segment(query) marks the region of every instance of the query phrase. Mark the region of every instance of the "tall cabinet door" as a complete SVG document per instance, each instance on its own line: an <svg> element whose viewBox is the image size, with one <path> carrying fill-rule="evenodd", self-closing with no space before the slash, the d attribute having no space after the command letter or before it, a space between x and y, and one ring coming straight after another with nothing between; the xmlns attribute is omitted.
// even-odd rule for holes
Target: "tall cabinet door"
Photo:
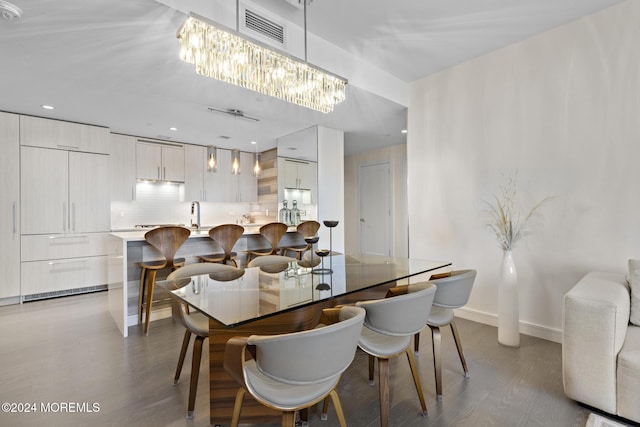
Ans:
<svg viewBox="0 0 640 427"><path fill-rule="evenodd" d="M205 199L204 192L204 175L206 168L206 148L202 146L189 145L185 145L184 149L185 163L185 175L184 179L185 185L185 201L200 201Z"/></svg>
<svg viewBox="0 0 640 427"><path fill-rule="evenodd" d="M0 283L0 298L14 297L20 295L20 201L19 197L20 191L19 158L19 115L0 112L0 144L2 151L0 158L0 174L2 185L2 196L0 200L0 259L2 259L3 271L2 270L3 279Z"/></svg>
<svg viewBox="0 0 640 427"><path fill-rule="evenodd" d="M239 196L236 201L243 202L257 202L257 179L253 172L255 161L255 156L253 153L245 152L241 152L241 158L242 172L239 177L239 191L238 189Z"/></svg>
<svg viewBox="0 0 640 427"><path fill-rule="evenodd" d="M110 202L109 191L105 190L109 188L109 156L105 155L77 152L69 152L69 204L70 208L69 227L71 232L97 232L110 230Z"/></svg>
<svg viewBox="0 0 640 427"><path fill-rule="evenodd" d="M205 182L205 190L206 200L212 202L226 202L235 201L235 194L234 177L231 172L231 151L224 149L217 149L218 163L217 172L206 173L204 178Z"/></svg>
<svg viewBox="0 0 640 427"><path fill-rule="evenodd" d="M69 233L68 172L68 151L22 146L21 151L21 229L23 234Z"/></svg>

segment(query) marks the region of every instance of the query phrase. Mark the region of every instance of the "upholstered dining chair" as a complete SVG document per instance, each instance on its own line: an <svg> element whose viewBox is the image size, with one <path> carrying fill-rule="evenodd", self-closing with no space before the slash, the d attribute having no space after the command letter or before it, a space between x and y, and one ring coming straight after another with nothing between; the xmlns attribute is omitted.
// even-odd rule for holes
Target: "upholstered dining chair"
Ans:
<svg viewBox="0 0 640 427"><path fill-rule="evenodd" d="M282 411L282 426L293 427L295 423L295 412L309 407L331 396L340 425L344 427L346 423L337 390L337 386L341 376L353 360L364 321L365 311L361 308L350 306L325 309L320 321L324 326L309 330L279 335L240 337L231 338L225 346L224 368L241 386L237 391L231 426L238 426L244 396L247 392L259 402L267 407Z"/></svg>
<svg viewBox="0 0 640 427"><path fill-rule="evenodd" d="M297 226L296 230L302 243L297 245L287 246L281 247L281 254L286 256L288 252L294 252L296 259L301 260L304 253L312 248L311 244L304 242L304 238L316 236L317 233L320 227L320 223L314 220L311 220L302 222Z"/></svg>
<svg viewBox="0 0 640 427"><path fill-rule="evenodd" d="M274 222L263 225L259 229L259 234L268 242L269 248L252 250L247 251L246 262L249 263L252 258L260 256L277 254L279 247L279 242L287 231L288 227L286 224L278 222Z"/></svg>
<svg viewBox="0 0 640 427"><path fill-rule="evenodd" d="M178 384L190 340L191 334L195 335L192 358L189 395L187 411L187 418L193 418L198 382L203 343L209 336L209 323L208 318L199 312L191 313L187 310L187 305L171 292L172 318L186 328L174 378L174 384ZM218 275L217 280L229 273L229 279L236 278L244 271L232 266L216 263L197 263L178 268L167 277L167 281L172 281L168 285L171 290L178 289L189 284L191 280L179 280L186 278L206 274Z"/></svg>
<svg viewBox="0 0 640 427"><path fill-rule="evenodd" d="M407 356L423 414L427 415L427 409L411 345L411 337L424 328L436 290L436 286L428 282L423 282L416 284L408 285L406 294L383 299L357 302L356 306L366 309L366 316L364 326L358 346L369 355L369 381L373 384L376 358L378 360L379 376L380 415L382 427L386 427L388 423L389 409L389 370L388 361L403 354Z"/></svg>
<svg viewBox="0 0 640 427"><path fill-rule="evenodd" d="M231 263L237 267L237 253L232 251L233 247L244 233L244 227L236 224L224 224L211 228L208 233L210 237L223 251L222 253L217 253L198 256L202 262L224 263Z"/></svg>
<svg viewBox="0 0 640 427"><path fill-rule="evenodd" d="M145 233L144 237L146 241L163 255L164 259L155 261L146 261L139 263L141 270L139 289L138 311L139 315L139 322L143 322L142 321L144 311L144 324L143 333L147 336L149 329L150 314L152 306L156 275L157 271L167 268L173 270L185 264L185 258L175 258L176 253L182 245L190 236L190 230L184 227L176 226L163 226L151 230Z"/></svg>
<svg viewBox="0 0 640 427"><path fill-rule="evenodd" d="M437 289L432 306L426 323L430 328L432 336L432 343L437 399L442 401L442 371L441 338L440 328L450 325L452 333L463 369L465 377L470 377L463 351L458 331L454 319L454 309L464 306L468 301L477 272L471 269L465 269L432 276L429 281L436 285ZM414 334L414 349L416 354L418 353L420 332Z"/></svg>

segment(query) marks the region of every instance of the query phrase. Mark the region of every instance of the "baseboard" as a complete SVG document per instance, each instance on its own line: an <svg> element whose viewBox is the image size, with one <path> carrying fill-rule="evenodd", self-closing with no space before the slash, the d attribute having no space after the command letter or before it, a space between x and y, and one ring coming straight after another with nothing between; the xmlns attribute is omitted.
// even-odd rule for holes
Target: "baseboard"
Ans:
<svg viewBox="0 0 640 427"><path fill-rule="evenodd" d="M562 330L547 327L527 322L520 321L519 330L520 328L520 333L558 343L562 343ZM497 327L498 323L497 315L490 313L484 312L463 307L455 310L455 315L461 318L492 326Z"/></svg>
<svg viewBox="0 0 640 427"><path fill-rule="evenodd" d="M21 297L17 296L12 297L0 298L0 306L4 306L11 305L20 304L21 300Z"/></svg>

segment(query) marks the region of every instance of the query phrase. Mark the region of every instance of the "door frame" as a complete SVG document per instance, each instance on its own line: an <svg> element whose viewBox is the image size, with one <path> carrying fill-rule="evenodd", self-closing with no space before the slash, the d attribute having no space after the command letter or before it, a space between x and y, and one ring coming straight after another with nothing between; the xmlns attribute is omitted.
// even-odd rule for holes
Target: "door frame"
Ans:
<svg viewBox="0 0 640 427"><path fill-rule="evenodd" d="M368 167L382 165L386 165L388 171L387 176L389 213L387 223L386 223L388 239L387 244L387 252L389 256L395 256L394 237L394 230L393 226L394 216L393 202L394 198L393 178L393 162L389 160L383 160L366 163L358 164L358 216L358 246L361 253L363 253L362 242L362 226L360 220L363 216L362 208L363 186L363 168Z"/></svg>

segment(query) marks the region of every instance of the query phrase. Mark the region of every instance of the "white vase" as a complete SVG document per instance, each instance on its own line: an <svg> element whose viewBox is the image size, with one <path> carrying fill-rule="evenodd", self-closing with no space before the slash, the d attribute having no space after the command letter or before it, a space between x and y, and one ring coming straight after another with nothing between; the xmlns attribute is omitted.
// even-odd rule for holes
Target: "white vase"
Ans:
<svg viewBox="0 0 640 427"><path fill-rule="evenodd" d="M498 340L500 344L512 347L519 347L520 343L519 322L519 307L518 286L517 273L511 250L505 250L501 268L501 275L498 290Z"/></svg>

